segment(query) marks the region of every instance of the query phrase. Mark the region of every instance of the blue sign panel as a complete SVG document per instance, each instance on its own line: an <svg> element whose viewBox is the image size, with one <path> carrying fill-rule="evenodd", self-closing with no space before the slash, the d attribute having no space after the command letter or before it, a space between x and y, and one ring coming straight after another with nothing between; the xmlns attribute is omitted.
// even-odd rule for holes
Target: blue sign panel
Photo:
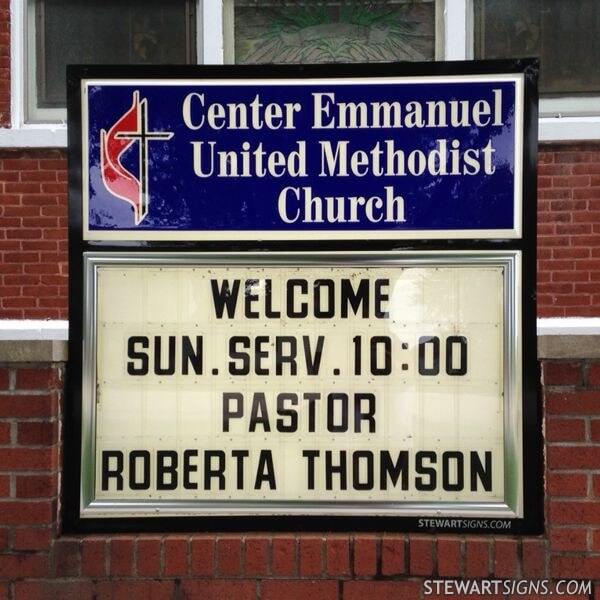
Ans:
<svg viewBox="0 0 600 600"><path fill-rule="evenodd" d="M237 239L474 238L518 238L521 234L522 75L270 80L86 80L83 86L83 163L84 235L85 239L159 240Z"/></svg>

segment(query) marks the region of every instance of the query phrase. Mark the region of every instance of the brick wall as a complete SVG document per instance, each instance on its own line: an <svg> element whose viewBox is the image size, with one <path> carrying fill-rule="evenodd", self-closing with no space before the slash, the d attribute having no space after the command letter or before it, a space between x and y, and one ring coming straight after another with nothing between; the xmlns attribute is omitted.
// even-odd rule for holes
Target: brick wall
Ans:
<svg viewBox="0 0 600 600"><path fill-rule="evenodd" d="M11 81L10 74L10 0L0 0L0 127L6 127L10 126L11 115L10 110L10 85Z"/></svg>
<svg viewBox="0 0 600 600"><path fill-rule="evenodd" d="M29 151L0 150L0 318L12 319L67 319L67 314L67 177L65 153L57 150Z"/></svg>
<svg viewBox="0 0 600 600"><path fill-rule="evenodd" d="M66 159L63 150L0 150L0 293L0 318L67 319L67 238ZM600 143L542 145L539 153L538 206L538 315L543 317L600 316Z"/></svg>
<svg viewBox="0 0 600 600"><path fill-rule="evenodd" d="M543 362L546 450L546 535L522 537L366 533L331 534L275 533L245 534L159 534L64 536L60 534L59 497L61 399L64 373L63 363L14 362L7 360L0 341L0 599L92 598L259 599L285 600L310 596L316 600L425 599L423 581L430 578L567 579L595 580L595 596L600 600L600 358L559 360L550 357ZM591 598L586 593L569 598ZM21 351L19 360L28 360ZM485 598L505 598L501 594Z"/></svg>
<svg viewBox="0 0 600 600"><path fill-rule="evenodd" d="M600 144L575 144L570 145L541 145L538 159L538 314L545 317L600 316Z"/></svg>

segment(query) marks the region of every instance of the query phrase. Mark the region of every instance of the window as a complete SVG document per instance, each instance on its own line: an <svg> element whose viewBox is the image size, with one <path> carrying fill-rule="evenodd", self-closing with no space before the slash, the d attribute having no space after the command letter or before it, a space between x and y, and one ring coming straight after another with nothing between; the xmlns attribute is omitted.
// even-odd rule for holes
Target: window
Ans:
<svg viewBox="0 0 600 600"><path fill-rule="evenodd" d="M244 64L253 63L310 63L343 62L418 61L435 60L435 2L431 0L394 1L388 0L325 2L306 1L286 2L236 0L234 17L235 41L235 62Z"/></svg>
<svg viewBox="0 0 600 600"><path fill-rule="evenodd" d="M542 112L566 112L598 112L598 96L600 92L600 70L597 65L600 47L600 2L596 0L475 0L474 8L475 58L494 58L539 56L541 61L540 93L543 99L541 106ZM559 97L569 97L568 101L561 101Z"/></svg>
<svg viewBox="0 0 600 600"><path fill-rule="evenodd" d="M579 139L600 138L600 72L596 64L600 51L600 0L169 0L27 0L11 0L13 52L13 128L30 130L38 124L64 122L66 115L64 107L64 65L68 63L225 63L405 61L508 57L540 55L542 63L540 115L561 118L541 119L541 139ZM56 137L49 141L29 133L27 145L56 144Z"/></svg>
<svg viewBox="0 0 600 600"><path fill-rule="evenodd" d="M29 121L52 120L64 113L65 98L65 69L67 64L181 64L195 62L194 3L187 0L130 0L123 2L112 0L101 2L74 0L29 0L28 19L29 23L28 54L30 73L35 73L35 77L30 77L27 88Z"/></svg>

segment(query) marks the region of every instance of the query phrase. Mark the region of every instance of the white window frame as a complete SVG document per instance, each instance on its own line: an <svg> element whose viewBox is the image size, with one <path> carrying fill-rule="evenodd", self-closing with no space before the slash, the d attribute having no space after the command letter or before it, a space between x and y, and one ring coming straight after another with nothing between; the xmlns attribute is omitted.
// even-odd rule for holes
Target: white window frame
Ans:
<svg viewBox="0 0 600 600"><path fill-rule="evenodd" d="M0 129L0 147L67 147L67 128L65 122L43 123L30 123L26 122L27 100L27 0L10 0L11 24L11 128ZM197 0L197 58L199 64L225 64L233 61L233 0ZM585 100L563 98L554 100L542 100L539 123L539 141L600 140L600 112L591 116L573 116L564 114L566 107L572 107L575 103L582 110L600 106L599 98L593 98L588 106L580 105ZM436 31L443 42L436 50L436 54L441 54L441 48L446 60L468 60L473 58L473 0L435 0L443 6L443 11L437 10ZM209 23L210 27L202 29L202 23Z"/></svg>

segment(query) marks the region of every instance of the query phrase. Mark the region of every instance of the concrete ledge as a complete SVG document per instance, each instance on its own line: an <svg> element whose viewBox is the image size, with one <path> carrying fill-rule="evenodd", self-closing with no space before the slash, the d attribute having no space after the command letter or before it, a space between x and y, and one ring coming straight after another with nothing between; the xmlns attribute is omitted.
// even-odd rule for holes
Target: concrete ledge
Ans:
<svg viewBox="0 0 600 600"><path fill-rule="evenodd" d="M62 340L0 340L0 363L31 363L65 362L68 356L67 347L67 342Z"/></svg>
<svg viewBox="0 0 600 600"><path fill-rule="evenodd" d="M600 358L600 335L547 335L538 337L538 358L543 359L596 359Z"/></svg>

